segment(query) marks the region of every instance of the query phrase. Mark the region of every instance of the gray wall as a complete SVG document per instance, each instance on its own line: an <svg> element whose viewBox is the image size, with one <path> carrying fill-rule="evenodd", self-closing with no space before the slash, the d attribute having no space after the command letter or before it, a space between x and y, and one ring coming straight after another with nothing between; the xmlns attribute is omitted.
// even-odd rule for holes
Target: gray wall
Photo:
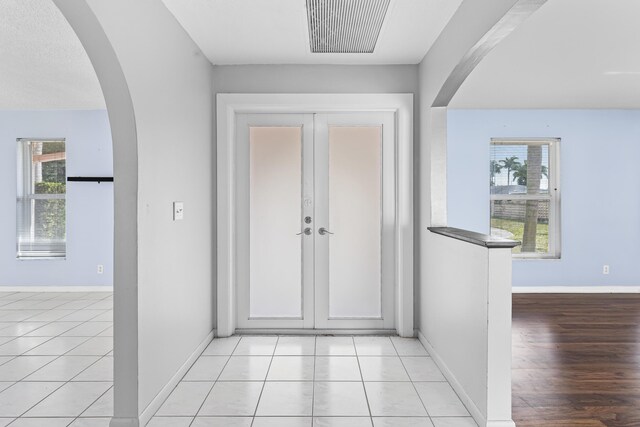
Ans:
<svg viewBox="0 0 640 427"><path fill-rule="evenodd" d="M114 154L116 213L124 214L116 218L115 379L115 418L111 425L135 425L141 416L143 425L157 408L149 405L158 402L165 386L180 370L212 330L215 311L213 304L213 193L212 75L213 67L160 0L143 0L132 2L125 0L56 0L86 48L103 88L112 126ZM172 221L172 201L184 201L184 221Z"/></svg>
<svg viewBox="0 0 640 427"><path fill-rule="evenodd" d="M218 93L412 93L417 94L418 88L418 65L343 66L334 65L248 65L246 66L214 66L214 82L215 88Z"/></svg>
<svg viewBox="0 0 640 427"><path fill-rule="evenodd" d="M214 171L212 121L214 114L211 92L212 66L161 2L148 2L149 7L141 7L143 14L151 13L148 22L131 29L131 33L146 33L139 43L131 42L136 36L127 32L119 33L119 49L126 64L135 66L124 68L134 104L138 137L139 163L138 220L139 270L138 297L139 399L140 411L145 409L212 329L215 310L213 303L213 177ZM184 201L184 220L177 222L172 219L174 201ZM144 65L140 66L140 52L144 52Z"/></svg>

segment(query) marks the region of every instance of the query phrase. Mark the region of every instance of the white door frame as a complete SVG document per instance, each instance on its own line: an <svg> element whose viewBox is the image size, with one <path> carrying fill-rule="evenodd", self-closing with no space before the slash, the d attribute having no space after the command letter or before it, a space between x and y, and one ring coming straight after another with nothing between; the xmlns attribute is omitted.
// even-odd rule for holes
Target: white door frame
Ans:
<svg viewBox="0 0 640 427"><path fill-rule="evenodd" d="M414 335L413 233L413 94L217 94L217 226L216 230L217 246L217 336L223 337L232 335L236 328L236 247L236 159L235 126L236 114L269 113L330 113L353 112L394 112L396 124L396 187L395 278L395 327L400 336L410 337Z"/></svg>

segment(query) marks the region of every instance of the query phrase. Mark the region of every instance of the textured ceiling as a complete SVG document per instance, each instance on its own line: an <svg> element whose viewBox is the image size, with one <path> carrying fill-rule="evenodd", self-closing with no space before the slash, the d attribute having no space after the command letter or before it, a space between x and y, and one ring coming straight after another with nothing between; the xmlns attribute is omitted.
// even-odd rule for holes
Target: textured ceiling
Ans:
<svg viewBox="0 0 640 427"><path fill-rule="evenodd" d="M640 26L636 23L640 12L640 0L549 0L543 7L486 57L469 77L451 103L453 108L640 108ZM392 0L375 54L311 54L309 51L304 0L163 0L213 63L418 63L459 4L461 0ZM0 109L89 109L104 108L104 102L95 73L77 37L51 0L0 0Z"/></svg>
<svg viewBox="0 0 640 427"><path fill-rule="evenodd" d="M485 58L468 78L449 105L455 108L640 108L640 0L550 0Z"/></svg>
<svg viewBox="0 0 640 427"><path fill-rule="evenodd" d="M83 47L70 26L51 0L0 0L0 109L8 110L43 109L100 109L105 108L103 96L95 73Z"/></svg>
<svg viewBox="0 0 640 427"><path fill-rule="evenodd" d="M419 63L458 7L462 0L392 0L383 24L375 51L371 54L310 53L305 0L162 0L213 64L414 64Z"/></svg>

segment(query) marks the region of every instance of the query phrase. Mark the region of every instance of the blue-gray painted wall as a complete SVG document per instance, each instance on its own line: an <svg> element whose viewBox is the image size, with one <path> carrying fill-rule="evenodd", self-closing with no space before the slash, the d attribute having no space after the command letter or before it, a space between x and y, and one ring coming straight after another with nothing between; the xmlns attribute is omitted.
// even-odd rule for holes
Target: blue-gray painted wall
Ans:
<svg viewBox="0 0 640 427"><path fill-rule="evenodd" d="M67 176L113 176L112 155L112 142L107 112L102 110L85 111L0 111L0 199L2 208L0 212L0 286L28 285L33 286L86 286L113 285L113 183L67 183L67 256L65 260L16 260L16 236L17 138L65 138L67 154ZM97 264L104 264L104 275L97 274Z"/></svg>
<svg viewBox="0 0 640 427"><path fill-rule="evenodd" d="M560 137L561 222L562 253L560 260L513 260L513 286L640 286L640 280L640 157L640 110L450 110L448 114L448 217L450 226L487 233L489 229L489 140L494 137ZM610 264L610 275L602 275L603 264Z"/></svg>

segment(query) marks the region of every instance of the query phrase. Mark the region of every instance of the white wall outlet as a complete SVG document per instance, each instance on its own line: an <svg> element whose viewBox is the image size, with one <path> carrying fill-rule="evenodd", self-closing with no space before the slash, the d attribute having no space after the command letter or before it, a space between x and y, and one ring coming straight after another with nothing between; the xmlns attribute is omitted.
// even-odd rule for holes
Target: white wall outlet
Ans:
<svg viewBox="0 0 640 427"><path fill-rule="evenodd" d="M100 264L98 265L97 266L97 274L103 274L104 272L104 266Z"/></svg>
<svg viewBox="0 0 640 427"><path fill-rule="evenodd" d="M173 202L173 219L174 221L183 220L184 216L184 204L185 203L176 201L177 202Z"/></svg>
<svg viewBox="0 0 640 427"><path fill-rule="evenodd" d="M609 265L603 265L602 272L602 274L607 275L609 274L610 270Z"/></svg>

